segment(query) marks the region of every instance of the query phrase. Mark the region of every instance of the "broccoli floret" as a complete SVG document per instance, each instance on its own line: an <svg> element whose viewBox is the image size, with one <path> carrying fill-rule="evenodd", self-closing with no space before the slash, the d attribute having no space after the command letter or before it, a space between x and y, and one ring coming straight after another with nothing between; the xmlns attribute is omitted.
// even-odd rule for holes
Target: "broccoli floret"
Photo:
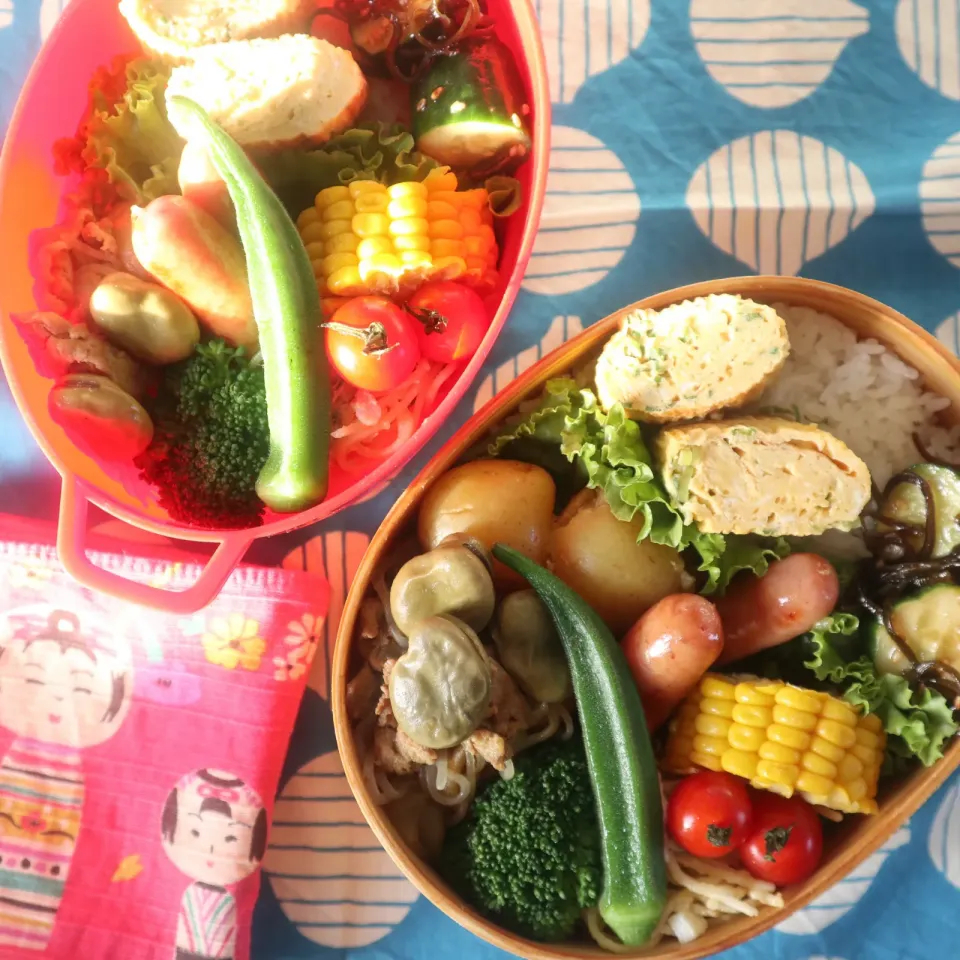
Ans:
<svg viewBox="0 0 960 960"><path fill-rule="evenodd" d="M268 456L269 442L266 399L262 364L252 363L243 348L233 348L220 339L198 346L191 358L166 368L157 396L146 405L156 428L152 445L135 461L144 478L157 488L159 502L176 521L210 527L242 527L260 524L264 506L255 493L256 480Z"/></svg>
<svg viewBox="0 0 960 960"><path fill-rule="evenodd" d="M515 762L515 775L510 781L495 780L477 796L466 819L448 831L440 870L459 894L492 919L514 932L542 941L558 941L570 938L584 908L595 906L603 883L599 833L589 774L581 741L574 739L567 742L550 742L521 755Z"/></svg>

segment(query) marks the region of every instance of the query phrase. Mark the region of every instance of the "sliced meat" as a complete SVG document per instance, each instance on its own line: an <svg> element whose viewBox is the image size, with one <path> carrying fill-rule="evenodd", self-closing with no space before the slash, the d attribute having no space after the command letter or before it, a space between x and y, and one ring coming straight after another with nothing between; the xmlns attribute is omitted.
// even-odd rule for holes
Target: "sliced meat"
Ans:
<svg viewBox="0 0 960 960"><path fill-rule="evenodd" d="M512 739L517 733L526 729L528 725L529 709L525 699L514 681L496 660L490 658L491 682L490 710L484 724L503 738Z"/></svg>
<svg viewBox="0 0 960 960"><path fill-rule="evenodd" d="M388 773L399 775L412 774L419 766L435 763L437 758L436 752L427 748L421 747L400 731L389 727L376 727L374 734L374 762Z"/></svg>
<svg viewBox="0 0 960 960"><path fill-rule="evenodd" d="M106 376L133 397L143 398L150 380L144 368L129 355L95 334L84 323L72 323L53 312L36 312L12 316L31 351L35 365L42 375L56 378L71 373L88 373Z"/></svg>
<svg viewBox="0 0 960 960"><path fill-rule="evenodd" d="M512 755L511 748L503 736L488 729L478 729L464 741L464 747L470 752L480 757L499 771L503 770L507 761Z"/></svg>
<svg viewBox="0 0 960 960"><path fill-rule="evenodd" d="M348 683L346 689L346 706L348 715L352 721L357 722L369 716L372 711L376 711L381 690L380 686L381 678L367 663L358 672Z"/></svg>

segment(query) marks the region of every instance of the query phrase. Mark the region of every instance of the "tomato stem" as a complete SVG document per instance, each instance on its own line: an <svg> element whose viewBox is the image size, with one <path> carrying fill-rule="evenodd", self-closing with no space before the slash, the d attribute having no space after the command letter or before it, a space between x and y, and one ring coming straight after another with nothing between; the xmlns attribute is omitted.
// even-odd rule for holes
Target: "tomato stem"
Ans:
<svg viewBox="0 0 960 960"><path fill-rule="evenodd" d="M444 333L450 321L441 312L427 308L417 308L405 303L404 306L405 310L415 319L423 325L427 334L438 333Z"/></svg>
<svg viewBox="0 0 960 960"><path fill-rule="evenodd" d="M733 827L722 827L716 824L710 824L707 828L707 840L712 846L721 847L725 847L729 845L733 831Z"/></svg>
<svg viewBox="0 0 960 960"><path fill-rule="evenodd" d="M766 833L764 837L765 847L764 860L775 862L775 854L783 850L787 843L793 828L793 824L787 827L781 826L775 827Z"/></svg>
<svg viewBox="0 0 960 960"><path fill-rule="evenodd" d="M336 322L329 321L321 324L322 327L347 336L364 340L363 353L379 357L396 348L398 344L389 344L385 326L380 321L375 321L365 328L359 328Z"/></svg>

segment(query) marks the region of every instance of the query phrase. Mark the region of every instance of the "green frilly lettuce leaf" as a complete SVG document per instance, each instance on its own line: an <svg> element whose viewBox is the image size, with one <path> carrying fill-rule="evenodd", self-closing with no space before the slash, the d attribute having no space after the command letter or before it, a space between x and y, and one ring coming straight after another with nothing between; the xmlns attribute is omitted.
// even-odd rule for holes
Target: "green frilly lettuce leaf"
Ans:
<svg viewBox="0 0 960 960"><path fill-rule="evenodd" d="M86 166L103 168L124 198L142 205L161 195L179 193L177 173L183 142L167 118L164 96L169 71L158 62L143 57L98 72L91 84L90 94L91 100L90 112L79 132L81 159Z"/></svg>
<svg viewBox="0 0 960 960"><path fill-rule="evenodd" d="M671 500L657 475L652 457L639 424L627 417L619 404L604 412L592 390L580 387L571 377L548 381L540 397L524 406L519 414L507 421L486 447L487 456L508 456L537 463L552 472L560 485L585 486L602 491L614 515L628 523L640 518L639 537L680 550L695 549L699 557L699 570L706 576L702 591L706 595L724 591L736 574L747 569L761 576L771 561L790 552L786 541L747 536L704 534L685 522L677 506ZM577 469L576 477L567 476L551 455L558 447L564 458Z"/></svg>
<svg viewBox="0 0 960 960"><path fill-rule="evenodd" d="M331 186L346 185L355 180L377 180L388 185L400 182L423 180L430 171L438 166L437 162L416 151L412 134L401 126L371 122L346 131L317 149L287 150L261 158L258 165L263 175L294 218L312 205L318 192Z"/></svg>
<svg viewBox="0 0 960 960"><path fill-rule="evenodd" d="M903 761L915 758L928 767L942 757L945 744L959 730L952 709L942 695L927 688L916 690L901 676L878 673L871 658L865 654L858 618L852 614L838 613L819 621L809 633L760 656L757 672L807 686L815 679L817 686L837 693L853 705L879 717L888 736L887 757L888 771L902 765Z"/></svg>

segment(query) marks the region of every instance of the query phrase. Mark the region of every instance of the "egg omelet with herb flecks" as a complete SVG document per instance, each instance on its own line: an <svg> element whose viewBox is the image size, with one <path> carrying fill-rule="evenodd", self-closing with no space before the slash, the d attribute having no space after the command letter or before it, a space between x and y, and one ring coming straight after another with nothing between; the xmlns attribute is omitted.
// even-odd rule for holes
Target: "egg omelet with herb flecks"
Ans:
<svg viewBox="0 0 960 960"><path fill-rule="evenodd" d="M656 439L656 454L664 485L685 518L705 533L760 534L771 536L815 536L829 529L848 530L855 526L872 493L868 466L842 442L816 426L770 417L744 417L664 428Z"/></svg>
<svg viewBox="0 0 960 960"><path fill-rule="evenodd" d="M713 295L672 305L660 311L640 310L625 316L618 331L605 345L596 366L597 395L606 410L620 402L630 417L644 422L659 423L698 419L723 408L743 405L756 397L787 360L789 343L785 322L771 307L732 295Z"/></svg>

